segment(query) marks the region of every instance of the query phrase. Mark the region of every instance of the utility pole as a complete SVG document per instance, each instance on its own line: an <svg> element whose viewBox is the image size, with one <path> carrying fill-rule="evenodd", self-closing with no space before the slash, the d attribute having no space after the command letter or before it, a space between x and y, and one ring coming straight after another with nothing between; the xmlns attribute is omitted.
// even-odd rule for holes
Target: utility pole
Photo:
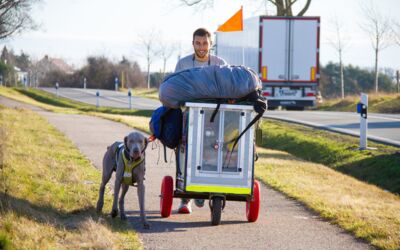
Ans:
<svg viewBox="0 0 400 250"><path fill-rule="evenodd" d="M399 92L399 88L400 82L399 84L400 80L400 70L397 70L396 73L397 87L397 93L399 93L400 91Z"/></svg>

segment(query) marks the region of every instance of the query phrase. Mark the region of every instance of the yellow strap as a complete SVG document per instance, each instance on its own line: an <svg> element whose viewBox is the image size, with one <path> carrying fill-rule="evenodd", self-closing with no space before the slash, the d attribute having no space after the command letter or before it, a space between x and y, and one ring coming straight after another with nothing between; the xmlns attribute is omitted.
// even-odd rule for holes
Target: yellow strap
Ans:
<svg viewBox="0 0 400 250"><path fill-rule="evenodd" d="M123 182L128 185L133 185L132 176L132 172L134 168L141 164L144 160L144 158L141 158L137 161L136 161L129 163L129 162L126 158L124 153L121 155L123 155L124 169Z"/></svg>

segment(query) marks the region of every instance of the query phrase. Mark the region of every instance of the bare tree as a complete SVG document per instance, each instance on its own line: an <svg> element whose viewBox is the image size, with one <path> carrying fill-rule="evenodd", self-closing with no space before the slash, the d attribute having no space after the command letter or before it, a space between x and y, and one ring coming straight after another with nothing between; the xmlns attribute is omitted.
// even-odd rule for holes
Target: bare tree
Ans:
<svg viewBox="0 0 400 250"><path fill-rule="evenodd" d="M146 60L147 72L147 86L149 90L150 88L150 69L152 64L156 59L156 57L160 54L160 50L157 47L156 41L158 41L160 36L159 32L151 31L149 33L143 36L141 36L141 43L142 47L144 50L142 54L144 54Z"/></svg>
<svg viewBox="0 0 400 250"><path fill-rule="evenodd" d="M265 3L265 4L268 2L273 4L276 8L276 15L279 16L294 16L293 13L293 5L299 0L258 0ZM214 0L178 0L185 5L190 6L202 6L203 8L207 8L214 5ZM296 16L303 16L308 9L311 3L311 0L303 0L305 1L300 1L304 3L303 7Z"/></svg>
<svg viewBox="0 0 400 250"><path fill-rule="evenodd" d="M394 37L394 41L399 47L400 45L400 22L394 22L393 27L393 33L392 33Z"/></svg>
<svg viewBox="0 0 400 250"><path fill-rule="evenodd" d="M348 39L344 37L343 32L343 25L340 21L336 15L333 21L336 36L335 39L331 40L330 43L337 53L339 58L340 75L341 91L341 97L343 100L345 95L344 92L344 72L343 55L344 51L348 46Z"/></svg>
<svg viewBox="0 0 400 250"><path fill-rule="evenodd" d="M375 92L378 93L378 74L379 76L378 67L378 60L380 51L384 49L390 45L390 40L391 22L390 18L381 14L378 9L373 3L374 2L369 2L369 4L361 5L361 9L365 17L365 21L360 25L361 27L371 39L371 44L374 50L375 56L374 72L375 78L374 82L375 86ZM361 3L365 3L364 1Z"/></svg>
<svg viewBox="0 0 400 250"><path fill-rule="evenodd" d="M41 0L0 0L0 40L11 36L24 30L29 29L35 29L36 26L30 14L32 5Z"/></svg>
<svg viewBox="0 0 400 250"><path fill-rule="evenodd" d="M163 61L163 65L162 78L166 77L165 76L166 70L166 66L167 62L171 57L177 50L177 47L173 45L175 44L169 43L163 43L160 47L160 54L161 58Z"/></svg>

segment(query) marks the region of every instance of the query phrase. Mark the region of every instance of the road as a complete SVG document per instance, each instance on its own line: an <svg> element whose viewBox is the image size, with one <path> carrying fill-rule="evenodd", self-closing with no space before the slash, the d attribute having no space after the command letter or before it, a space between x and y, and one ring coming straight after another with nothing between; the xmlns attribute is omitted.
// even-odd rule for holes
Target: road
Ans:
<svg viewBox="0 0 400 250"><path fill-rule="evenodd" d="M354 249L373 249L371 246L358 240L338 227L325 221L298 202L264 185L261 185L261 206L259 220L254 223L248 223L245 214L245 202L228 202L222 214L221 226L210 226L210 211L207 205L202 208L193 207L193 213L189 215L176 214L179 199L174 199L173 214L168 218L161 218L159 211L159 198L161 181L164 175L175 175L174 162L163 163L159 148L154 148L151 144L146 152L146 207L148 219L152 226L152 230L144 230L140 224L136 190L130 188L126 197L126 210L129 222L138 233L145 249L275 249L341 249L345 250ZM44 117L54 126L65 134L97 168L100 168L102 156L107 146L116 140L120 140L132 129L122 124L91 116L54 113L49 112L27 105L23 105L0 96L0 104L12 107L21 107L30 108Z"/></svg>
<svg viewBox="0 0 400 250"><path fill-rule="evenodd" d="M96 92L99 91L99 106L113 107L120 108L129 108L129 102L128 93L112 91L113 90L105 90L74 88L59 88L58 92L59 96L71 99L77 101L93 105L97 105L97 99ZM151 110L162 105L160 102L155 100L134 96L132 96L132 109L140 109ZM51 93L56 94L56 88L41 88L41 89Z"/></svg>
<svg viewBox="0 0 400 250"><path fill-rule="evenodd" d="M264 117L298 123L352 135L359 136L359 114L348 112L332 112L310 111L269 111L265 113ZM368 113L368 139L400 147L400 114L393 114L389 115L385 114ZM89 89L59 88L59 95L68 98L82 102L96 105L96 89ZM100 90L100 106L107 106L123 108L128 108L128 98L126 93L118 92L107 90ZM132 97L132 106L136 109L154 109L162 105L159 101L138 97ZM55 88L44 88L42 89L55 94Z"/></svg>
<svg viewBox="0 0 400 250"><path fill-rule="evenodd" d="M328 111L330 112L314 111L274 111L265 113L264 117L298 123L315 127L321 128L352 135L359 136L360 117L359 114L348 112L336 112ZM368 139L400 147L400 114L388 114L368 113Z"/></svg>

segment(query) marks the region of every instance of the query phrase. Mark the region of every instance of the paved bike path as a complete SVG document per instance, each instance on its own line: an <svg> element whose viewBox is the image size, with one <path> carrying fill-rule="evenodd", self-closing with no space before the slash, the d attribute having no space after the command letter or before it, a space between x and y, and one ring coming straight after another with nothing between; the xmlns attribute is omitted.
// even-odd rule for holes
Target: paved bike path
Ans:
<svg viewBox="0 0 400 250"><path fill-rule="evenodd" d="M254 223L248 223L246 219L244 202L238 202L228 201L222 215L221 226L210 226L210 211L207 204L202 208L193 207L193 213L189 215L176 214L178 199L174 199L173 214L168 218L161 218L159 211L159 198L161 181L164 175L174 176L174 163L164 163L162 152L159 148L153 149L154 145L150 144L146 154L146 205L147 215L152 227L150 230L143 230L139 220L139 210L135 188L130 188L126 198L126 209L129 220L139 235L145 249L347 249L370 249L370 246L355 238L341 229L321 219L315 214L306 209L303 205L264 185L261 186L261 195L262 199L259 220ZM90 159L95 167L100 169L102 157L108 145L117 140L120 140L133 129L119 123L99 118L83 115L62 114L49 112L33 107L34 111L44 117L54 126L65 134L81 151L84 155ZM19 103L0 97L0 104L12 107L21 107ZM170 150L168 159L173 158ZM33 109L28 104L22 106Z"/></svg>

